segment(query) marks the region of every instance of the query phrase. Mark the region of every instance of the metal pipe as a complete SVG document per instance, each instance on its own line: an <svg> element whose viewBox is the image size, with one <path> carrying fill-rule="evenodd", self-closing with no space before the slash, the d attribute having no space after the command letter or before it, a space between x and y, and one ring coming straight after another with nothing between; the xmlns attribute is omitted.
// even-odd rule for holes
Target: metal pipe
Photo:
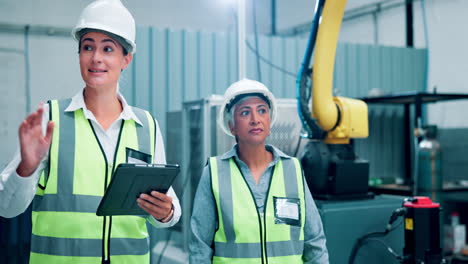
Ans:
<svg viewBox="0 0 468 264"><path fill-rule="evenodd" d="M238 56L238 68L239 80L246 78L246 9L245 0L238 0Z"/></svg>
<svg viewBox="0 0 468 264"><path fill-rule="evenodd" d="M253 23L254 32L255 44L255 54L258 55L259 55L259 46L257 24L257 14L256 1L254 0L252 3ZM258 78L256 79L260 82L262 82L262 75L260 61L260 57L258 56L256 56L256 60L257 74Z"/></svg>
<svg viewBox="0 0 468 264"><path fill-rule="evenodd" d="M42 35L53 36L66 37L70 37L72 29L70 28L56 27L41 25L24 25L4 23L0 23L0 31L1 33L24 34L27 26L28 28L29 35Z"/></svg>
<svg viewBox="0 0 468 264"><path fill-rule="evenodd" d="M378 27L379 29L378 23L378 19L377 12L374 12L372 15L373 24L374 28L374 45L378 45L379 43L379 32ZM380 5L377 7L380 8Z"/></svg>
<svg viewBox="0 0 468 264"><path fill-rule="evenodd" d="M0 47L0 52L10 53L14 53L23 55L24 53L24 51L20 49L10 48L8 48Z"/></svg>
<svg viewBox="0 0 468 264"><path fill-rule="evenodd" d="M271 35L276 35L276 0L271 0Z"/></svg>

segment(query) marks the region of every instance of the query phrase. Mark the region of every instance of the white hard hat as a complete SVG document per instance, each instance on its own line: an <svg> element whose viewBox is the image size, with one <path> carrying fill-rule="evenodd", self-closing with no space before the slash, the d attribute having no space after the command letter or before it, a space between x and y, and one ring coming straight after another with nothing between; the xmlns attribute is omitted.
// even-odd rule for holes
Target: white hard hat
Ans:
<svg viewBox="0 0 468 264"><path fill-rule="evenodd" d="M226 91L224 95L224 100L221 106L218 116L218 123L224 132L229 135L233 136L229 128L228 123L229 119L230 111L233 110L233 106L238 102L239 98L250 95L254 96L258 95L267 100L268 105L269 103L271 120L270 127L275 122L277 109L276 102L275 98L265 85L257 81L247 79L243 79L230 85Z"/></svg>
<svg viewBox="0 0 468 264"><path fill-rule="evenodd" d="M87 6L82 12L76 26L72 31L72 34L75 40L80 41L81 34L80 32L84 29L94 29L107 32L122 38L126 43L120 43L129 53L133 53L136 51L135 36L135 22L133 17L127 9L121 2L120 0L96 0Z"/></svg>

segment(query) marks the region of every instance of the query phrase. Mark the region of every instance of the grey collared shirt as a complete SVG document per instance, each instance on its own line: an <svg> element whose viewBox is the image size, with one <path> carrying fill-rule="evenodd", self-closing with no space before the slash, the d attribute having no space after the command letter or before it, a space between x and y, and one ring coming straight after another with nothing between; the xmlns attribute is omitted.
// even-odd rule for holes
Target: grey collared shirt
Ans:
<svg viewBox="0 0 468 264"><path fill-rule="evenodd" d="M211 179L208 165L204 169L196 192L191 220L191 226L192 234L189 246L191 264L199 264L212 263L214 234L218 228L218 220L216 212L216 203L213 196L211 188ZM309 190L305 181L306 186L305 199L306 213L304 231L304 246L303 259L304 263L313 264L324 264L329 263L325 237L320 216ZM273 159L268 166L262 175L259 183L257 184L254 179L249 168L237 155L237 145L221 156L221 159L227 159L234 157L255 198L257 207L259 212L263 214L268 187L273 169L281 157L286 159L291 158L273 146L267 145L265 148L273 154Z"/></svg>

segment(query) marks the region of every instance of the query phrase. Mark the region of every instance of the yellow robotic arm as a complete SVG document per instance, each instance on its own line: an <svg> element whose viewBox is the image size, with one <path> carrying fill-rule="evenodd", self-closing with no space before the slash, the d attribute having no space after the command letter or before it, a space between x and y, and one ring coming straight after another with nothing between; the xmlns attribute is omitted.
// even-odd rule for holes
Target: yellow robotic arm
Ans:
<svg viewBox="0 0 468 264"><path fill-rule="evenodd" d="M368 136L368 116L366 103L360 100L353 99L342 97L332 97L333 74L338 37L346 4L346 0L330 0L325 2L316 41L316 49L314 61L312 79L313 83L312 96L312 116L323 130L327 132L325 142L329 144L348 144L350 138L364 138Z"/></svg>
<svg viewBox="0 0 468 264"><path fill-rule="evenodd" d="M347 0L317 0L315 13L304 58L297 79L297 87L298 111L305 133L309 140L301 155L301 162L308 185L314 198L325 199L352 199L368 197L369 163L356 155L352 144L349 144L351 138L362 138L368 136L368 128L367 105L363 101L341 97L332 96L334 62L339 32ZM308 82L312 78L312 93L308 93ZM309 68L312 55L314 53L314 64L311 72ZM309 108L309 98L312 94L312 112Z"/></svg>

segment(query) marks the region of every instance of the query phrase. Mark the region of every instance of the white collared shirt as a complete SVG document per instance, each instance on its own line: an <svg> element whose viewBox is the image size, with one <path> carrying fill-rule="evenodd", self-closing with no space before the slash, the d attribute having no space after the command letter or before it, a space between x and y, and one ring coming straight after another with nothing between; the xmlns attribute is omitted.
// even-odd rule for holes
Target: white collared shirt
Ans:
<svg viewBox="0 0 468 264"><path fill-rule="evenodd" d="M36 170L28 177L22 177L17 174L16 170L21 160L20 147L11 161L0 174L0 216L7 217L14 217L24 212L32 201L36 192L37 185L42 171L48 162L49 155L47 153ZM103 148L108 162L112 165L114 155L120 130L121 123L125 120L133 119L136 122L142 125L142 123L135 114L122 95L117 92L117 96L122 105L123 110L120 115L111 125L107 130L103 129L91 111L87 109L83 95L84 89L73 97L70 104L65 110L67 112L72 112L82 107L85 118L89 119ZM174 214L171 220L166 223L162 223L156 220L152 217L148 218L149 222L156 227L167 227L172 226L179 221L181 214L180 202L171 186L167 194L173 199ZM153 159L153 163L162 164L166 164L164 144L157 120L155 120L156 126L156 133L155 146L156 152ZM44 108L42 122L43 134L45 134L46 129L49 118L49 109L48 104L44 104Z"/></svg>

